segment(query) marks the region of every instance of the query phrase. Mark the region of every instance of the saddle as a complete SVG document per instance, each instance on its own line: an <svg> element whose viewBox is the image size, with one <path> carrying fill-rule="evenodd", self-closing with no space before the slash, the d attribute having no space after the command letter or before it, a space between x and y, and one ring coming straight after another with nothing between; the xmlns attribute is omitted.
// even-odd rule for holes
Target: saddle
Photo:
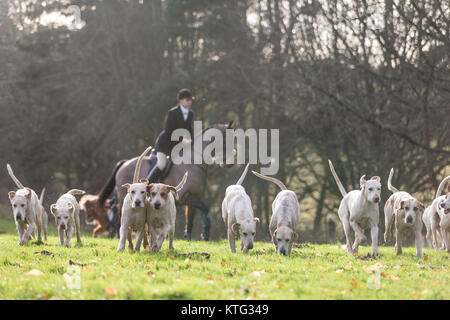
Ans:
<svg viewBox="0 0 450 320"><path fill-rule="evenodd" d="M164 180L168 175L169 174L173 164L169 155L167 157L166 165L163 171L159 180L160 182ZM153 149L150 155L149 162L150 166L149 170L149 174L151 170L152 170L157 163L157 158L156 151L157 150Z"/></svg>

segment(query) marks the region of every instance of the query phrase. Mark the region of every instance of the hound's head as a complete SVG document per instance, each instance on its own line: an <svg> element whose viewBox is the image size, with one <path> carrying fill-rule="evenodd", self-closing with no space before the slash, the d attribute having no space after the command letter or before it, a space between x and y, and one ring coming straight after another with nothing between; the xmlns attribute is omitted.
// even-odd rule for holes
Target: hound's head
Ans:
<svg viewBox="0 0 450 320"><path fill-rule="evenodd" d="M398 218L402 220L404 224L411 225L415 225L416 221L420 220L422 216L425 209L424 205L421 202L414 198L409 198L400 202L400 206L397 210L397 214Z"/></svg>
<svg viewBox="0 0 450 320"><path fill-rule="evenodd" d="M150 202L153 208L157 210L158 210L166 205L172 196L170 194L172 191L175 195L176 198L177 196L177 191L175 187L161 183L152 183L147 186L147 191L149 195Z"/></svg>
<svg viewBox="0 0 450 320"><path fill-rule="evenodd" d="M147 186L148 180L142 179L141 178L140 182L131 184L129 182L121 186L125 188L126 188L131 201L131 206L132 208L141 207L145 207L145 202L147 194Z"/></svg>
<svg viewBox="0 0 450 320"><path fill-rule="evenodd" d="M24 188L26 189L20 189L20 190L16 192L11 190L8 194L13 211L14 218L16 222L23 221L25 221L26 213L27 210L30 202L32 191L28 188Z"/></svg>
<svg viewBox="0 0 450 320"><path fill-rule="evenodd" d="M58 229L61 230L65 230L68 228L71 216L73 215L75 209L71 203L67 203L67 205L65 206L57 206L56 204L52 204L50 208L51 213L54 215L56 224Z"/></svg>
<svg viewBox="0 0 450 320"><path fill-rule="evenodd" d="M360 183L361 189L365 195L368 201L375 203L379 203L381 199L381 188L380 177L376 176L373 177L369 180L365 180L365 175L363 175L360 180Z"/></svg>
<svg viewBox="0 0 450 320"><path fill-rule="evenodd" d="M234 223L232 226L232 231L236 236L239 234L241 241L241 251L244 252L254 248L254 239L256 232L256 225L260 223L258 218L254 218L252 219L247 219L240 223Z"/></svg>
<svg viewBox="0 0 450 320"><path fill-rule="evenodd" d="M290 255L293 243L297 240L298 236L298 235L295 231L290 228L286 226L281 226L274 231L272 238L273 243L275 244L277 253L280 254L286 255Z"/></svg>
<svg viewBox="0 0 450 320"><path fill-rule="evenodd" d="M446 215L450 214L450 192L448 192L444 199L439 203L439 206L443 213Z"/></svg>

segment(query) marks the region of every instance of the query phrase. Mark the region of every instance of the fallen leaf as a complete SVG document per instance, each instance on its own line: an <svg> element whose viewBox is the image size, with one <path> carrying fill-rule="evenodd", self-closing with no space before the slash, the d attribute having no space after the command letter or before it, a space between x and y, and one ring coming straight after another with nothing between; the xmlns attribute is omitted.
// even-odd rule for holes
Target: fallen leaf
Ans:
<svg viewBox="0 0 450 320"><path fill-rule="evenodd" d="M34 269L32 270L31 270L25 273L27 275L35 276L39 276L43 274L40 270Z"/></svg>
<svg viewBox="0 0 450 320"><path fill-rule="evenodd" d="M358 283L357 279L352 279L352 280L351 284L353 288L356 288L358 284Z"/></svg>
<svg viewBox="0 0 450 320"><path fill-rule="evenodd" d="M266 254L267 253L265 248L261 248L260 251L262 254Z"/></svg>
<svg viewBox="0 0 450 320"><path fill-rule="evenodd" d="M279 282L278 284L278 288L281 289L285 287L283 283Z"/></svg>
<svg viewBox="0 0 450 320"><path fill-rule="evenodd" d="M421 296L422 294L421 293L414 290L412 292L412 296Z"/></svg>
<svg viewBox="0 0 450 320"><path fill-rule="evenodd" d="M113 287L105 287L105 293L108 295L117 295L117 289Z"/></svg>
<svg viewBox="0 0 450 320"><path fill-rule="evenodd" d="M424 258L423 256L424 261L428 260L429 259L429 255L424 254Z"/></svg>
<svg viewBox="0 0 450 320"><path fill-rule="evenodd" d="M417 266L418 268L423 269L425 268L425 265L422 265L418 263Z"/></svg>
<svg viewBox="0 0 450 320"><path fill-rule="evenodd" d="M37 252L34 253L36 254L40 254L46 256L50 256L54 255L54 254L48 251L44 250L43 251Z"/></svg>
<svg viewBox="0 0 450 320"><path fill-rule="evenodd" d="M401 279L400 278L396 276L392 275L389 275L388 278L393 281L397 281Z"/></svg>
<svg viewBox="0 0 450 320"><path fill-rule="evenodd" d="M70 260L69 261L69 265L75 265L83 267L88 266L85 264L81 264L81 263Z"/></svg>
<svg viewBox="0 0 450 320"><path fill-rule="evenodd" d="M172 254L167 254L167 257L171 258L169 259L175 260L175 256L171 255Z"/></svg>
<svg viewBox="0 0 450 320"><path fill-rule="evenodd" d="M254 276L260 278L263 273L264 275L265 271L263 270L261 271L255 271L251 274Z"/></svg>
<svg viewBox="0 0 450 320"><path fill-rule="evenodd" d="M345 271L342 269L338 269L340 270L336 270L335 273L338 274L342 273Z"/></svg>

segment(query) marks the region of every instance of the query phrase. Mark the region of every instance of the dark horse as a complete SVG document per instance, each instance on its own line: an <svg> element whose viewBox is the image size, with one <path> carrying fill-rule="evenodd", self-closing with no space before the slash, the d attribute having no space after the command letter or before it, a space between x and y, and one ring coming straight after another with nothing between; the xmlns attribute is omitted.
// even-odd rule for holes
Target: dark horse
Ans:
<svg viewBox="0 0 450 320"><path fill-rule="evenodd" d="M185 205L185 238L191 239L195 210L198 209L203 213L203 223L204 231L202 234L202 239L209 240L210 220L209 207L202 201L204 192L206 186L207 168L207 164L203 163L199 164L173 164L169 173L162 182L169 185L177 185L181 180L185 172L189 172L187 181L183 187L178 193L179 197L179 204ZM118 162L115 167L113 173L105 185L99 197L99 205L102 206L113 190L115 186L118 192L119 206L119 211L121 214L121 207L127 191L122 185L132 181L138 157L129 160ZM203 135L210 129L218 129L225 138L226 129L232 129L233 121L228 124L216 124L209 128L203 130L201 139L202 143L202 152L211 142L203 141ZM142 163L139 177L146 177L150 169L149 157L147 155ZM120 226L120 218L118 225L116 231ZM193 155L193 143L191 147Z"/></svg>

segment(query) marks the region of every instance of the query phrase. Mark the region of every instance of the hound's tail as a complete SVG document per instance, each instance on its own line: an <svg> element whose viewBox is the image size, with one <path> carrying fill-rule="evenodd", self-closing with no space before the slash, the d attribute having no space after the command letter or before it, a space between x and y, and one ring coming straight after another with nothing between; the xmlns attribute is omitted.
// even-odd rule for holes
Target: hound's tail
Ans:
<svg viewBox="0 0 450 320"><path fill-rule="evenodd" d="M398 192L400 191L396 188L392 186L391 181L393 176L394 170L395 169L391 168L388 180L388 189L394 193Z"/></svg>
<svg viewBox="0 0 450 320"><path fill-rule="evenodd" d="M330 169L334 178L341 193L343 197L345 197L347 193L341 182L336 173L333 166L332 162L329 160L328 159Z"/></svg>
<svg viewBox="0 0 450 320"><path fill-rule="evenodd" d="M270 181L278 185L281 189L282 190L287 190L287 187L279 180L275 178L266 176L263 175L254 171L252 171L253 174L260 178L265 180Z"/></svg>
<svg viewBox="0 0 450 320"><path fill-rule="evenodd" d="M74 195L72 196L78 195L82 195L86 194L86 192L82 190L76 189L72 189L68 191L67 194Z"/></svg>
<svg viewBox="0 0 450 320"><path fill-rule="evenodd" d="M249 162L246 166L244 171L239 179L236 184L237 185L241 185L243 182L246 176L248 169L250 163Z"/></svg>
<svg viewBox="0 0 450 320"><path fill-rule="evenodd" d="M185 172L185 173L181 181L180 182L175 188L177 192L181 190L186 182L187 181L188 173L189 172Z"/></svg>
<svg viewBox="0 0 450 320"><path fill-rule="evenodd" d="M46 187L44 187L41 192L39 199L39 202L42 207L43 204L43 200L46 189Z"/></svg>
<svg viewBox="0 0 450 320"><path fill-rule="evenodd" d="M185 173L182 179L178 185L174 187L173 186L169 186L170 190L172 191L174 195L176 200L179 200L178 192L182 189L187 180L188 172L185 172Z"/></svg>
<svg viewBox="0 0 450 320"><path fill-rule="evenodd" d="M24 187L20 182L15 176L10 165L8 163L7 165L7 169L10 176L18 187L19 189L23 189Z"/></svg>
<svg viewBox="0 0 450 320"><path fill-rule="evenodd" d="M442 192L444 189L446 183L450 180L450 176L448 176L444 178L441 182L437 190L436 194L436 198L440 197ZM450 184L448 189L449 191L450 193Z"/></svg>
<svg viewBox="0 0 450 320"><path fill-rule="evenodd" d="M140 170L141 168L142 161L144 157L152 148L152 146L149 146L140 156L136 165L134 174L133 179L133 183L138 183Z"/></svg>

